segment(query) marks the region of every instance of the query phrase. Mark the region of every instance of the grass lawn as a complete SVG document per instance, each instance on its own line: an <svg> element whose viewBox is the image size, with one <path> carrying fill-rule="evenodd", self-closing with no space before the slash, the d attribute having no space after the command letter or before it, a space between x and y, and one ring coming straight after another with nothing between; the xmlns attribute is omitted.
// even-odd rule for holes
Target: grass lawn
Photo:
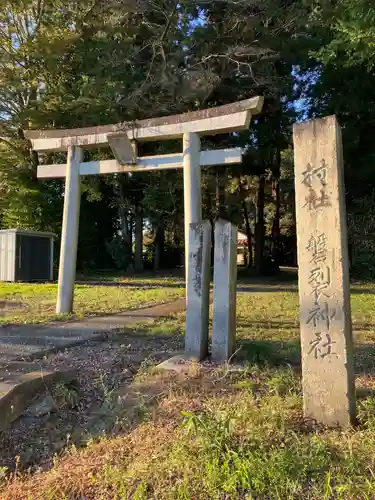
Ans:
<svg viewBox="0 0 375 500"><path fill-rule="evenodd" d="M94 434L84 448L68 447L63 455L55 460L52 469L37 473L14 475L6 482L0 497L6 499L32 498L37 499L243 499L260 498L283 499L366 499L375 498L375 398L370 395L357 399L358 426L348 430L318 428L311 430L303 420L299 357L297 294L292 284L288 290L250 291L238 294L238 347L243 345L238 355L244 359L243 370L206 363L193 366L189 375L158 373L152 368L153 357L146 360L122 393L115 393L103 424L111 417L116 423L100 436ZM355 363L358 387L375 388L375 288L371 285L355 285L352 296L353 321L355 328ZM179 335L183 329L183 316L159 322L150 327L149 335Z"/></svg>
<svg viewBox="0 0 375 500"><path fill-rule="evenodd" d="M182 296L185 292L182 281L177 278L128 278L124 279L116 278L106 286L101 286L80 284L75 286L74 313L72 317L81 318L89 315L115 313L160 302L166 302ZM69 315L62 317L55 314L57 288L56 284L1 283L0 283L0 324L15 323L38 323L60 319L68 319Z"/></svg>

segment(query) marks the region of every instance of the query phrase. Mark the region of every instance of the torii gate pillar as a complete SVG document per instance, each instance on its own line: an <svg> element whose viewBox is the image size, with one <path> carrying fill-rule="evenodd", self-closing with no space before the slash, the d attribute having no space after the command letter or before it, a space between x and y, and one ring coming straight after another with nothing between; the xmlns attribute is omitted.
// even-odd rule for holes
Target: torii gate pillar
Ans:
<svg viewBox="0 0 375 500"><path fill-rule="evenodd" d="M83 158L83 151L81 147L77 146L70 146L68 150L64 201L63 222L62 228L60 258L58 282L58 291L56 307L56 314L71 313L73 309L74 281L75 281L79 225L81 192L80 187L80 164Z"/></svg>
<svg viewBox="0 0 375 500"><path fill-rule="evenodd" d="M200 139L198 133L183 133L183 168L184 190L184 211L185 243L185 263L186 287L189 280L188 276L189 272L189 250L190 246L189 241L189 227L191 223L199 223L202 219L201 192L201 178L200 155Z"/></svg>

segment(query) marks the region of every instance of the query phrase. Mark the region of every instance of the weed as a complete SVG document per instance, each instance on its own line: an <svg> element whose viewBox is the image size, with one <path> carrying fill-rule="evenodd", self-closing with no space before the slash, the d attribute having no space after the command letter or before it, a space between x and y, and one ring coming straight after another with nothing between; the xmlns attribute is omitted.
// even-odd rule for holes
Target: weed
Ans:
<svg viewBox="0 0 375 500"><path fill-rule="evenodd" d="M2 484L6 484L7 480L8 472L8 467L2 466L0 466L0 485Z"/></svg>
<svg viewBox="0 0 375 500"><path fill-rule="evenodd" d="M375 397L369 397L359 402L358 409L358 419L367 429L371 430L375 430Z"/></svg>
<svg viewBox="0 0 375 500"><path fill-rule="evenodd" d="M291 367L287 367L289 368L275 370L274 374L267 380L267 387L271 393L275 393L279 395L283 395L289 393L299 393L301 389L299 377L296 376Z"/></svg>
<svg viewBox="0 0 375 500"><path fill-rule="evenodd" d="M218 417L216 418L211 412L198 416L186 411L181 411L184 418L182 426L190 432L193 430L196 435L202 435L204 438L202 442L204 446L213 451L220 451L224 447L226 447L231 435L231 421L230 417L222 418Z"/></svg>
<svg viewBox="0 0 375 500"><path fill-rule="evenodd" d="M144 359L139 367L135 376L134 377L134 381L139 383L143 381L154 371L155 363L155 358L152 356L148 356L148 357Z"/></svg>
<svg viewBox="0 0 375 500"><path fill-rule="evenodd" d="M77 406L79 401L79 394L76 386L72 383L57 382L54 386L52 390L52 397L56 407L60 409L73 408Z"/></svg>
<svg viewBox="0 0 375 500"><path fill-rule="evenodd" d="M100 374L94 382L95 386L102 391L103 396L103 400L104 406L109 407L107 408L112 407L114 400L114 392L115 388L110 386L109 381L105 378L103 374Z"/></svg>

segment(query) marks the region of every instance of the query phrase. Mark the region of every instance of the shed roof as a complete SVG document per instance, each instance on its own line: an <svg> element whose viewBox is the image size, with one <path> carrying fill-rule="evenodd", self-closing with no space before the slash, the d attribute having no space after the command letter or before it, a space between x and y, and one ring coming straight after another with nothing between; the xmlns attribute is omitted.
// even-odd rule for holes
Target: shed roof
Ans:
<svg viewBox="0 0 375 500"><path fill-rule="evenodd" d="M2 229L1 228L0 233L15 233L23 235L33 236L38 237L36 236L43 237L56 238L55 234L51 232L41 232L37 231L20 229L15 228L11 228L9 229Z"/></svg>

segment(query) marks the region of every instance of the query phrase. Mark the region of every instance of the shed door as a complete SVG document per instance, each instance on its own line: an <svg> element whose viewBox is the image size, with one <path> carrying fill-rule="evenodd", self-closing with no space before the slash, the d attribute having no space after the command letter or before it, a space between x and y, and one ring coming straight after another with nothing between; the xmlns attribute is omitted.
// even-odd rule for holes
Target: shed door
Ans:
<svg viewBox="0 0 375 500"><path fill-rule="evenodd" d="M42 281L49 280L50 276L50 239L45 237L41 237L26 235L17 235L17 280L24 281Z"/></svg>

